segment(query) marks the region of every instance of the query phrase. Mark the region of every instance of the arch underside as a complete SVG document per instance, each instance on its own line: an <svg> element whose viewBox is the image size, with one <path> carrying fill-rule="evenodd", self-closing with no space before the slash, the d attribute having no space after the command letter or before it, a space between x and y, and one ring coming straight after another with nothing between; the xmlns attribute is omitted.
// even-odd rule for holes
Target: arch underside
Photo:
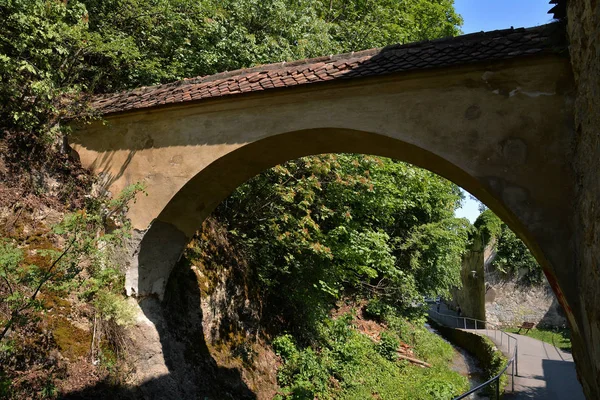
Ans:
<svg viewBox="0 0 600 400"><path fill-rule="evenodd" d="M510 195L516 188L504 182L499 186L497 177L475 177L453 164L429 151L387 136L356 130L333 128L323 128L283 133L243 146L210 164L188 182L173 198L153 222L140 247L140 268L151 267L143 275L147 277L153 276L146 285L145 291L136 294L162 293L166 280L165 274L156 269L157 261L171 255L170 259L165 260L160 264L173 265L192 235L219 204L229 196L238 186L267 169L284 162L305 156L327 153L357 153L387 157L406 162L429 170L461 186L482 201L523 238L546 272L553 277L554 271L538 243L539 238L529 231L506 203L511 200ZM556 238L557 227L565 228L562 221L551 220L545 226L547 231L553 223L559 222L553 230L552 238ZM138 290L144 290L137 281ZM170 247L173 251L164 251ZM502 191L508 191L508 196Z"/></svg>
<svg viewBox="0 0 600 400"><path fill-rule="evenodd" d="M108 187L113 193L136 181L146 181L149 198L140 198L129 212L140 240L127 273L127 291L135 295L163 294L169 274L188 240L206 217L238 186L265 169L295 158L322 153L358 153L389 157L428 169L463 187L484 202L522 238L539 261L573 325L570 303L577 302L576 288L566 284L576 272L571 257L571 224L569 202L573 191L569 149L572 137L568 63L561 59L540 59L522 64L506 63L414 75L402 78L374 79L310 89L259 95L189 107L128 114L111 118L108 126L93 125L73 138L83 163L105 177Z"/></svg>

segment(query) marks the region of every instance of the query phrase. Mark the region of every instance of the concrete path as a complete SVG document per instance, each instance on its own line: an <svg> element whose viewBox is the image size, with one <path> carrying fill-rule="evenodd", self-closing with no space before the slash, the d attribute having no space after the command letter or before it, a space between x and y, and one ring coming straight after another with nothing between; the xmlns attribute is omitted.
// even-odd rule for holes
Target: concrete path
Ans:
<svg viewBox="0 0 600 400"><path fill-rule="evenodd" d="M585 400L581 385L578 381L572 355L561 350L550 344L522 335L510 334L518 339L518 374L514 381L515 392L510 394L510 377L506 392L505 399L519 400L524 399L573 400ZM502 347L499 339L494 335L494 331L487 331L487 336L491 338L501 350L507 354L508 350L505 337ZM481 334L486 334L486 330L469 330Z"/></svg>
<svg viewBox="0 0 600 400"><path fill-rule="evenodd" d="M504 398L508 400L539 399L550 400L585 400L582 388L577 378L574 361L571 354L563 351L552 345L524 335L510 334L518 339L518 372L514 382L515 392L511 393L512 384L510 375ZM506 335L502 340L499 331L480 329L462 329L475 333L488 336L505 355L509 355ZM455 312L449 309L442 303L440 311L443 314L456 316ZM514 343L511 340L511 357ZM433 305L430 310L436 311ZM462 322L456 325L463 326Z"/></svg>

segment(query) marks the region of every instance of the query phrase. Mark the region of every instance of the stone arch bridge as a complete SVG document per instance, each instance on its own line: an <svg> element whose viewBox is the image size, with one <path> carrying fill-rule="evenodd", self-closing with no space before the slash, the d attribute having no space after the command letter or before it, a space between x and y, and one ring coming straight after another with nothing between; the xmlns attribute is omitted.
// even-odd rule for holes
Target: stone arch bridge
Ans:
<svg viewBox="0 0 600 400"><path fill-rule="evenodd" d="M94 98L93 107L105 120L79 127L69 140L84 166L93 170L112 194L135 182L145 182L148 196L139 197L128 213L136 230L126 285L127 294L141 296L154 294L162 297L169 274L189 239L212 210L239 185L269 167L301 156L334 152L363 153L395 158L430 170L462 186L483 201L523 239L539 261L570 321L575 341L575 357L584 367L600 360L600 343L590 343L590 336L581 334L593 325L585 318L575 278L577 263L574 256L572 202L575 182L572 161L574 83L562 25L551 24L527 29L512 29L389 47L355 53L256 67Z"/></svg>

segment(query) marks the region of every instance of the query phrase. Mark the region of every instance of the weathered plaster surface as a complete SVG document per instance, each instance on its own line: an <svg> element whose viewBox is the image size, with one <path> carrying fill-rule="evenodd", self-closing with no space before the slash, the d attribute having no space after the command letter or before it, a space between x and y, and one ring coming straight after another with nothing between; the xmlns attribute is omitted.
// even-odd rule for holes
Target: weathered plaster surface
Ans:
<svg viewBox="0 0 600 400"><path fill-rule="evenodd" d="M189 238L208 214L241 183L265 169L284 161L306 155L328 152L350 152L374 154L396 158L427 168L461 185L485 202L523 237L550 274L569 268L571 260L564 245L570 237L568 214L564 213L572 190L568 149L571 133L571 112L569 92L570 71L567 59L552 56L500 63L321 85L317 87L245 96L180 108L166 108L111 117L106 125L100 123L85 127L71 139L84 164L103 176L107 188L114 193L137 181L146 182L148 196L141 196L129 211L134 227L143 232L157 218L179 243L183 234ZM154 244L145 246L165 260L151 267L140 264L145 270L160 269L159 275L168 276L169 264L180 255L182 244L172 246L153 238ZM135 293L159 293L165 282L154 275ZM532 96L522 93L544 92L554 95ZM135 281L135 273L130 273L130 282Z"/></svg>
<svg viewBox="0 0 600 400"><path fill-rule="evenodd" d="M576 194L573 204L574 212L574 223L575 253L576 267L570 277L576 287L579 299L580 329L574 342L574 357L577 362L577 370L585 392L589 399L600 399L600 174L600 9L600 4L595 0L569 0L568 5L568 29L571 57L577 92L575 107L575 127L576 135L574 143L576 182Z"/></svg>

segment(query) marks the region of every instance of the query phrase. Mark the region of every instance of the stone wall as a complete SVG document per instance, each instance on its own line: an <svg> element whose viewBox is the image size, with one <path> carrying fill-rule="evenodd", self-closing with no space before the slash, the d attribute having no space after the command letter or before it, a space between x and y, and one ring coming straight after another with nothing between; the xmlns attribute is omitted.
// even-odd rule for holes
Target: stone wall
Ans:
<svg viewBox="0 0 600 400"><path fill-rule="evenodd" d="M278 359L260 333L260 299L247 278L248 268L245 261L227 240L226 231L212 219L207 219L198 235L203 239L192 241L190 250L180 259L170 276L163 301L150 295L139 302L140 308L136 324L128 330L131 341L128 351L128 357L135 369L130 380L147 399L246 399L261 400L272 399L278 390L276 374Z"/></svg>
<svg viewBox="0 0 600 400"><path fill-rule="evenodd" d="M600 3L596 0L569 0L567 4L568 10L568 31L570 46L570 53L577 90L575 124L576 137L573 146L575 161L576 185L577 191L574 201L575 251L577 274L572 277L578 284L579 301L578 310L573 310L579 321L578 331L574 333L574 355L579 376L588 399L600 399L600 208L600 71Z"/></svg>
<svg viewBox="0 0 600 400"><path fill-rule="evenodd" d="M567 321L563 311L550 287L547 283L539 286L522 286L513 281L499 281L494 283L486 282L486 300L485 304L486 320L492 322L507 325L519 325L525 321L532 322L541 327L563 327L567 325Z"/></svg>
<svg viewBox="0 0 600 400"><path fill-rule="evenodd" d="M481 235L476 235L470 248L463 256L461 274L462 288L454 291L452 306L460 306L462 315L481 320L486 320L485 309L484 259L489 253L483 245Z"/></svg>
<svg viewBox="0 0 600 400"><path fill-rule="evenodd" d="M493 342L488 338L479 334L458 329L451 328L440 324L430 319L429 322L433 328L451 343L466 350L478 360L484 371L484 378L489 379L497 375L504 366L506 362L506 358ZM501 389L505 385L506 381L502 378L501 385ZM492 384L492 391L494 387Z"/></svg>

